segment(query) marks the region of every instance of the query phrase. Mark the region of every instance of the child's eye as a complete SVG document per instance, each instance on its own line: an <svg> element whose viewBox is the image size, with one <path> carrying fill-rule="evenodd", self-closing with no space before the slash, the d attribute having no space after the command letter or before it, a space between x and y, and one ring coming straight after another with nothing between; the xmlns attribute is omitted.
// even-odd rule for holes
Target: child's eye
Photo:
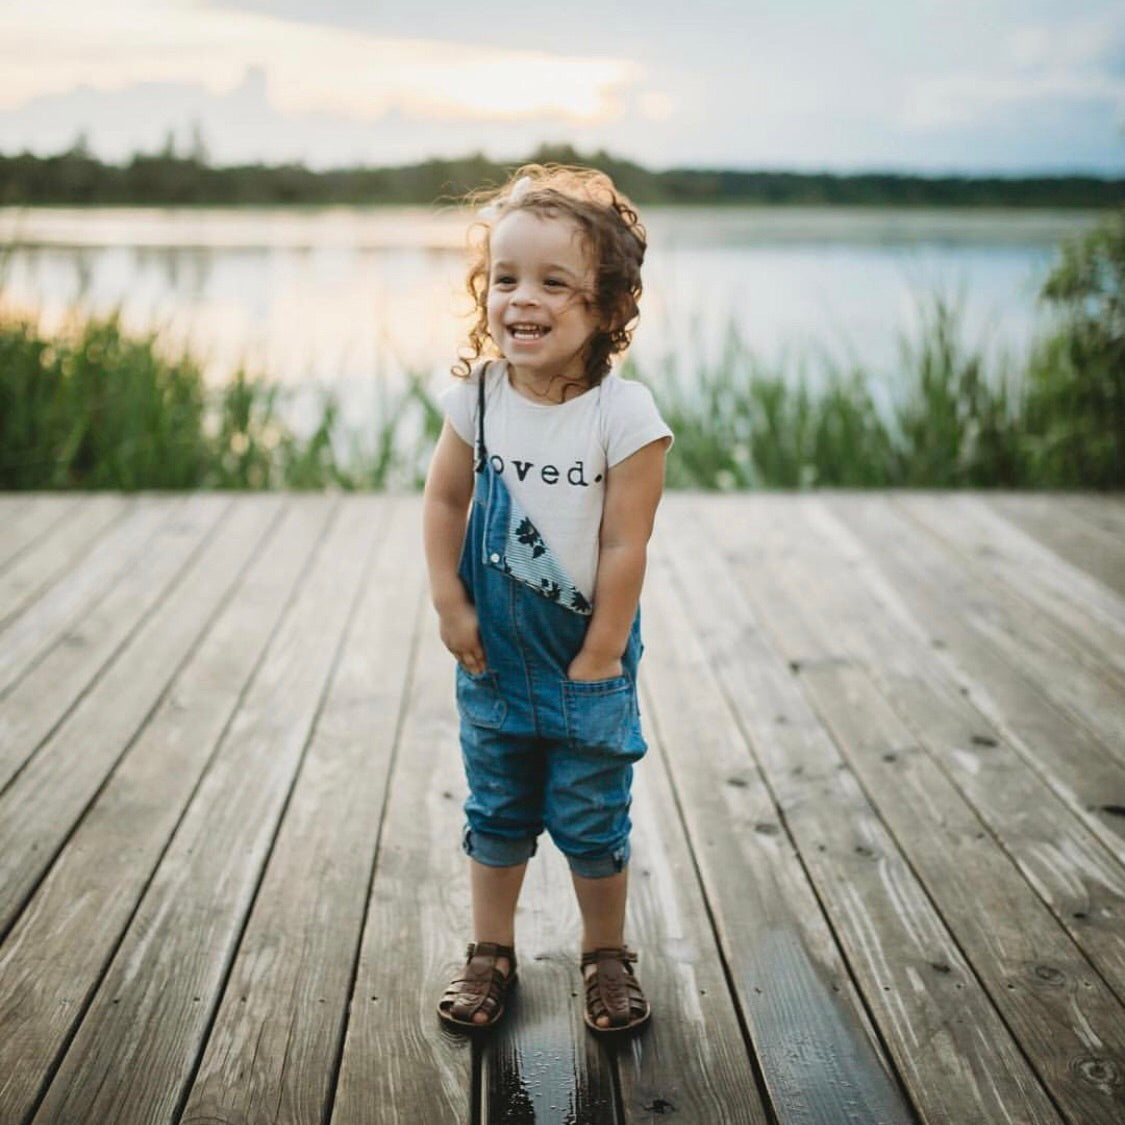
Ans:
<svg viewBox="0 0 1125 1125"><path fill-rule="evenodd" d="M509 286L515 284L515 278L509 275L501 275L494 278L493 285Z"/></svg>
<svg viewBox="0 0 1125 1125"><path fill-rule="evenodd" d="M560 279L550 278L545 281L545 285L549 287L565 287L566 283Z"/></svg>

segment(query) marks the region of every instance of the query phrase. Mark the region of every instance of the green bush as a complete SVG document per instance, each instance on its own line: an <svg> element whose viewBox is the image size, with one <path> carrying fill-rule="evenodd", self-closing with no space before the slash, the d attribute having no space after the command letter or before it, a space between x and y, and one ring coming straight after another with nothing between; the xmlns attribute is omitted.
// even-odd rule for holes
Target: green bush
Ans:
<svg viewBox="0 0 1125 1125"><path fill-rule="evenodd" d="M1028 466L1027 483L1038 486L1121 488L1125 483L1125 213L1123 209L1081 238L1063 246L1061 258L1042 288L1041 298L1060 325L1043 340L1032 355L1027 374L1025 451Z"/></svg>

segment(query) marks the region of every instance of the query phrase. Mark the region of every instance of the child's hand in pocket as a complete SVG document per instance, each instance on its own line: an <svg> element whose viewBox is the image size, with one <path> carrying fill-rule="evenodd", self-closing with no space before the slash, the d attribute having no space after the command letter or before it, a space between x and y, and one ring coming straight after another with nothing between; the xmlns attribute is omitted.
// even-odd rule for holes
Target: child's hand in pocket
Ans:
<svg viewBox="0 0 1125 1125"><path fill-rule="evenodd" d="M622 659L595 654L581 650L571 663L567 671L567 676L569 680L590 682L615 678L623 675Z"/></svg>
<svg viewBox="0 0 1125 1125"><path fill-rule="evenodd" d="M467 603L440 615L439 622L439 633L442 641L458 662L465 670L473 674L482 674L486 669L485 654L480 640L477 615L474 605Z"/></svg>

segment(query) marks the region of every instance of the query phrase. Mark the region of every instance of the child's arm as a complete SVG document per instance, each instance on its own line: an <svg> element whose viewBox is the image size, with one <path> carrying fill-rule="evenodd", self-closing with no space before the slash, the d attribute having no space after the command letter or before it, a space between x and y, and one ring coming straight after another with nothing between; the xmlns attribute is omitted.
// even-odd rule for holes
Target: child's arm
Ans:
<svg viewBox="0 0 1125 1125"><path fill-rule="evenodd" d="M474 477L472 448L459 437L447 419L444 424L428 471L423 498L423 534L432 600L439 617L439 629L442 642L468 671L478 674L485 670L485 658L479 635L476 612L458 575L458 566L466 528L466 513L472 497Z"/></svg>
<svg viewBox="0 0 1125 1125"><path fill-rule="evenodd" d="M638 605L645 571L647 547L663 488L665 455L669 440L659 439L648 444L610 469L607 475L593 613L582 649L568 668L568 678L583 680L607 679L622 673L620 659L625 649Z"/></svg>

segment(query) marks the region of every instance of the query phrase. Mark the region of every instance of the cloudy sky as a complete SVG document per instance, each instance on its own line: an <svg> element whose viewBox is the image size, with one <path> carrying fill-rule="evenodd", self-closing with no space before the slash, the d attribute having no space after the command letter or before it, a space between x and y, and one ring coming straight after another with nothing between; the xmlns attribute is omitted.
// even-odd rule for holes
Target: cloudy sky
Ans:
<svg viewBox="0 0 1125 1125"><path fill-rule="evenodd" d="M600 147L659 169L676 165L799 169L1125 173L1125 5L1118 0L676 0L503 3L481 0L0 0L0 152L62 150L84 132L94 152L111 159L161 146L170 129L184 148L196 131L215 162L301 159L317 167L343 163L396 163L481 150L497 158L520 158L543 141L571 143L584 152Z"/></svg>

